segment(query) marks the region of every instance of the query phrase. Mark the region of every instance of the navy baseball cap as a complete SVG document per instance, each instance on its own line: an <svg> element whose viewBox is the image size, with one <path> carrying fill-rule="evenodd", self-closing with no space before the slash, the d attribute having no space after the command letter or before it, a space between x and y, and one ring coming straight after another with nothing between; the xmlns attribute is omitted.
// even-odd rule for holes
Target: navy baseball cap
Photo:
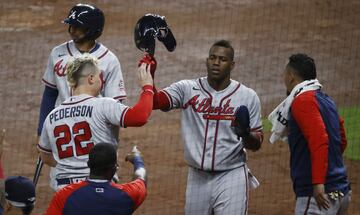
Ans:
<svg viewBox="0 0 360 215"><path fill-rule="evenodd" d="M35 188L33 183L28 178L20 176L9 176L5 181L5 197L13 206L18 207L25 207L34 204L35 200Z"/></svg>

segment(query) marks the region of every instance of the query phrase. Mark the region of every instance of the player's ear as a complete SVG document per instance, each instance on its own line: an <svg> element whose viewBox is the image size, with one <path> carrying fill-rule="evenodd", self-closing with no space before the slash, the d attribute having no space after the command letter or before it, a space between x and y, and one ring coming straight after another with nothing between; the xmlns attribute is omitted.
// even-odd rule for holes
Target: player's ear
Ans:
<svg viewBox="0 0 360 215"><path fill-rule="evenodd" d="M235 65L235 61L232 60L231 65L230 69L231 68L232 71L234 69Z"/></svg>

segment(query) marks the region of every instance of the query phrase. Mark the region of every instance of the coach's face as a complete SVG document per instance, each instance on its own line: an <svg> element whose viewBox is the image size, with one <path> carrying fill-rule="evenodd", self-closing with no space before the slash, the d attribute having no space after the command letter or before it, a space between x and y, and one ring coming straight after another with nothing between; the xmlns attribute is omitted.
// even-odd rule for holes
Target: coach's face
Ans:
<svg viewBox="0 0 360 215"><path fill-rule="evenodd" d="M229 80L231 71L234 67L234 62L232 58L232 53L230 48L228 48L220 46L214 46L210 49L209 53L209 57L207 59L207 65L208 79L211 81L221 82L225 80Z"/></svg>

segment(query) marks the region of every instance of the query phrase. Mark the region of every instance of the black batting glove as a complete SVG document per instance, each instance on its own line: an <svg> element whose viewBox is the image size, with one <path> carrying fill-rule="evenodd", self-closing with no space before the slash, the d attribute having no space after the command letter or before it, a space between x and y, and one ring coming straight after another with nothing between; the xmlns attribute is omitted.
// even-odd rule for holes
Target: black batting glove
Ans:
<svg viewBox="0 0 360 215"><path fill-rule="evenodd" d="M238 139L246 137L250 135L250 118L248 109L246 106L242 105L236 110L235 115L235 119L232 126L234 131L238 138Z"/></svg>

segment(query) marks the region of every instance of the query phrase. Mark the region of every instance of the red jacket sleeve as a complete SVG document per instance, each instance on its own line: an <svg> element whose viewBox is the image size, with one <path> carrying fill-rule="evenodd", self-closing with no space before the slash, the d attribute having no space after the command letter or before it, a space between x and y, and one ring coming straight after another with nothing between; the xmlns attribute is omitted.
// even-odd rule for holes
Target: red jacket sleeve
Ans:
<svg viewBox="0 0 360 215"><path fill-rule="evenodd" d="M171 109L170 104L171 104L169 96L163 91L159 91L159 93L154 86L154 97L153 101L154 105L153 108L154 110L158 109L163 110L167 110Z"/></svg>
<svg viewBox="0 0 360 215"><path fill-rule="evenodd" d="M124 118L124 126L127 127L139 127L144 125L147 121L150 116L151 112L153 108L153 97L154 93L153 91L153 87L149 85L147 85L143 87L143 91L140 96L140 98L137 103L126 112Z"/></svg>
<svg viewBox="0 0 360 215"><path fill-rule="evenodd" d="M87 181L86 183L85 181L78 184L71 184L57 191L54 195L44 215L62 215L62 212L64 208L65 203L68 198L74 191L83 186L87 185Z"/></svg>
<svg viewBox="0 0 360 215"><path fill-rule="evenodd" d="M344 152L347 146L347 140L345 131L344 126L344 120L340 117L339 116L340 126L341 142L341 147L342 153Z"/></svg>
<svg viewBox="0 0 360 215"><path fill-rule="evenodd" d="M112 183L113 186L117 187L127 193L134 203L134 210L138 208L146 198L147 192L146 186L144 181L140 179L137 179L129 183L123 184L118 184Z"/></svg>
<svg viewBox="0 0 360 215"><path fill-rule="evenodd" d="M328 163L328 137L324 123L322 118L320 112L318 104L314 95L314 91L310 91L302 94L295 98L292 104L291 108L292 114L308 144L309 152L310 150L312 173L312 184L321 184L325 183L327 169Z"/></svg>

